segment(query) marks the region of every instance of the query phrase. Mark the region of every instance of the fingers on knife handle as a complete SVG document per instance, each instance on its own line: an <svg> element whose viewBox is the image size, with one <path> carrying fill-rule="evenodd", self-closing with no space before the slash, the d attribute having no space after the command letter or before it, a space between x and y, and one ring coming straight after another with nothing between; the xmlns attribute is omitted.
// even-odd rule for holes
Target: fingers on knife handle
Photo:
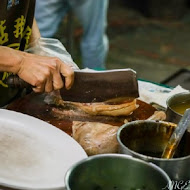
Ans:
<svg viewBox="0 0 190 190"><path fill-rule="evenodd" d="M8 77L5 81L5 82L9 87L14 88L32 88L32 86L28 83L23 80L16 75L12 75Z"/></svg>

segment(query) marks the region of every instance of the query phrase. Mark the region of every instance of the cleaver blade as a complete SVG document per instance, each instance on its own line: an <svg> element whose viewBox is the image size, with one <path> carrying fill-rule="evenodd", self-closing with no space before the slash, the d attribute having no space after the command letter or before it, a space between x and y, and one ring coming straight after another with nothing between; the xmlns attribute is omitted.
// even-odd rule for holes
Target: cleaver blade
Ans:
<svg viewBox="0 0 190 190"><path fill-rule="evenodd" d="M87 70L83 69L85 70L74 70L75 74L74 83L71 89L67 90L64 88L61 89L60 92L62 99L66 101L79 102L84 103L101 102L106 101L111 99L127 97L128 98L135 98L139 97L138 85L136 73L134 70L130 69L118 69L101 71Z"/></svg>

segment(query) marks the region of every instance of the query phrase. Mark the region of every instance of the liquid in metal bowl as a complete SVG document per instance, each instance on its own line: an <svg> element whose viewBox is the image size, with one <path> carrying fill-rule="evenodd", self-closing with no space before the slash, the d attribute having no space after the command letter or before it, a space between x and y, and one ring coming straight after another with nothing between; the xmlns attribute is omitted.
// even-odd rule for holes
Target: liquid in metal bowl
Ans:
<svg viewBox="0 0 190 190"><path fill-rule="evenodd" d="M186 132L177 148L174 158L170 159L162 159L161 156L166 145L172 133L176 126L176 124L168 122L160 121L147 121L141 120L143 121L135 121L125 124L119 128L117 135L117 139L119 143L120 153L126 154L146 161L151 162L162 168L169 176L173 180L181 180L186 181L190 179L190 172L189 168L190 164L190 133Z"/></svg>

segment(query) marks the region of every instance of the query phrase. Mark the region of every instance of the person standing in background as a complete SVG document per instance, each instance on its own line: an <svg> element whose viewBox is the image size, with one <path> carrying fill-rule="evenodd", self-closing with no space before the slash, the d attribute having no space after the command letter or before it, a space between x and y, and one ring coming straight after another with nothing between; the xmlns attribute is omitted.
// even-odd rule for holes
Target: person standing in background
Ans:
<svg viewBox="0 0 190 190"><path fill-rule="evenodd" d="M82 58L82 64L83 68L87 68L100 70L105 69L105 62L108 50L109 43L108 38L106 34L107 20L107 16L108 0L46 0L44 1L40 0L36 0L36 6L35 17L42 36L48 38L54 36L63 18L67 13L70 7L74 13L81 24L83 28L83 36L80 44L81 48Z"/></svg>

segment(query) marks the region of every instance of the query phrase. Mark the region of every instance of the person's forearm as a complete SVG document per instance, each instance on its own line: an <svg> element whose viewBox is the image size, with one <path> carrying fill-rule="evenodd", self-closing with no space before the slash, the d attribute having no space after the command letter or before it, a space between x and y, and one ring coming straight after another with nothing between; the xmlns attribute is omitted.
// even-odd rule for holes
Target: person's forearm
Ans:
<svg viewBox="0 0 190 190"><path fill-rule="evenodd" d="M17 73L19 69L19 66L22 61L22 57L24 57L21 55L25 53L23 52L21 52L17 50L15 50L11 48L3 46L0 46L0 71L5 71L15 73Z"/></svg>
<svg viewBox="0 0 190 190"><path fill-rule="evenodd" d="M12 49L8 47L0 46L0 71L4 71L9 72L16 74L22 79L33 86L34 86L33 90L36 92L50 92L53 90L57 90L63 87L64 86L68 89L71 87L74 80L74 73L71 67L65 64L59 59L55 57L49 57L32 54ZM65 80L65 84L63 81L61 76L64 76Z"/></svg>
<svg viewBox="0 0 190 190"><path fill-rule="evenodd" d="M22 62L23 57L25 53L17 50L15 50L11 48L3 46L0 46L0 72L3 71L11 72L13 73L17 73L20 67L20 63ZM34 41L39 38L40 38L40 33L36 22L34 18L34 20L32 28L32 34L30 39L30 43Z"/></svg>
<svg viewBox="0 0 190 190"><path fill-rule="evenodd" d="M35 19L33 20L32 33L30 40L30 43L34 42L35 40L40 38L41 37L39 29L37 25L37 23Z"/></svg>

